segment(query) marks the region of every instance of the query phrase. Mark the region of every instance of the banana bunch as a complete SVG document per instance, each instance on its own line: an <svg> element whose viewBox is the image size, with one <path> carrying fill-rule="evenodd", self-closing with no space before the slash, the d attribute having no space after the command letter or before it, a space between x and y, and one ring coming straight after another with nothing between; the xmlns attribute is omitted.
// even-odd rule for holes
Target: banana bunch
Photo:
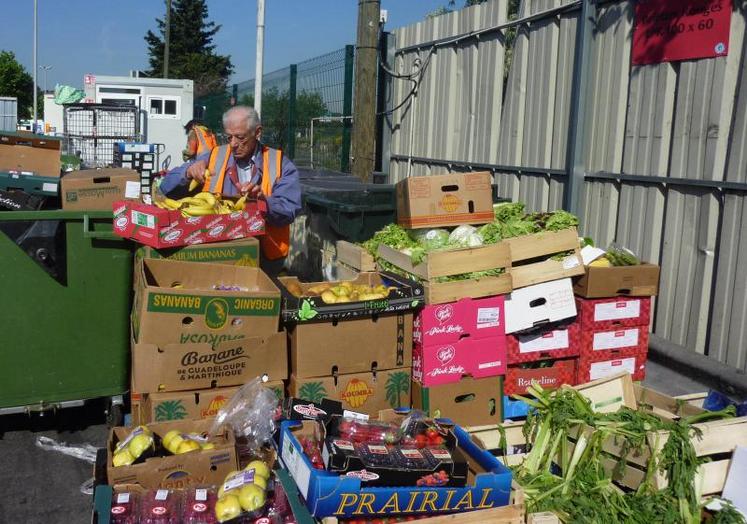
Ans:
<svg viewBox="0 0 747 524"><path fill-rule="evenodd" d="M219 214L229 214L234 212L243 210L245 206L246 196L243 196L235 201L228 199L223 199L220 194L214 194L207 192L201 192L193 196L184 198L177 200L166 198L154 201L157 206L163 209L174 210L179 210L184 217L189 217Z"/></svg>

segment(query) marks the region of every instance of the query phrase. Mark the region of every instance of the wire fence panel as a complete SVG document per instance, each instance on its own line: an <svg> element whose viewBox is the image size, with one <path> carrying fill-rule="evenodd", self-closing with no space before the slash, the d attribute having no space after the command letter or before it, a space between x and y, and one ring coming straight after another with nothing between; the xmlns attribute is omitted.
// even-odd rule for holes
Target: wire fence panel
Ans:
<svg viewBox="0 0 747 524"><path fill-rule="evenodd" d="M311 166L312 156L316 158L314 167L335 170L345 170L348 164L351 123L350 114L345 114L352 106L352 68L353 52L352 45L342 49L268 73L263 76L262 103L263 142L272 147L282 149L298 165L304 167ZM234 104L254 106L255 81L252 79L232 85L227 91L210 94L197 100L196 105L202 108L202 120L220 136L222 131L222 114ZM315 156L311 151L311 121L319 118L315 128L318 135L314 140Z"/></svg>

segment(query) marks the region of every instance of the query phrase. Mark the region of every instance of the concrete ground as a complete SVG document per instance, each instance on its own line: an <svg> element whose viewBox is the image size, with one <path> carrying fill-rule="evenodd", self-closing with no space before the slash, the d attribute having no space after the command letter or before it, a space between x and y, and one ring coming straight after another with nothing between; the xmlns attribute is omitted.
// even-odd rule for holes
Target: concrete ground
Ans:
<svg viewBox="0 0 747 524"><path fill-rule="evenodd" d="M81 523L90 521L92 497L81 493L79 487L92 476L92 466L85 462L56 452L40 450L35 444L36 437L42 435L71 444L82 444L89 443L95 446L104 446L107 434L107 429L102 406L94 405L84 408L72 408L59 412L56 416L30 417L24 415L0 416L0 519L0 523L50 524L62 522ZM657 390L672 395L679 395L706 391L708 387L691 378L685 377L656 362L649 362L645 384Z"/></svg>

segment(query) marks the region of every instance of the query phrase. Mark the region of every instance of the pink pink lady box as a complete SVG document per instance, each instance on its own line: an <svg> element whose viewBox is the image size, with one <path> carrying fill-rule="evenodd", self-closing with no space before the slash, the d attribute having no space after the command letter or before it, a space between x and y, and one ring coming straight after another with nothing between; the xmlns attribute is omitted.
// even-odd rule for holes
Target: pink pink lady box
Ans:
<svg viewBox="0 0 747 524"><path fill-rule="evenodd" d="M476 339L470 337L448 344L429 346L415 345L413 352L413 379L427 387L458 382L463 376L468 375L474 378L480 378L503 375L506 371L506 337L504 336Z"/></svg>
<svg viewBox="0 0 747 524"><path fill-rule="evenodd" d="M441 304L428 305L415 317L414 324L413 340L416 345L430 346L454 343L465 337L474 339L496 337L501 337L505 335L504 296L495 296L478 299L465 298L456 302Z"/></svg>

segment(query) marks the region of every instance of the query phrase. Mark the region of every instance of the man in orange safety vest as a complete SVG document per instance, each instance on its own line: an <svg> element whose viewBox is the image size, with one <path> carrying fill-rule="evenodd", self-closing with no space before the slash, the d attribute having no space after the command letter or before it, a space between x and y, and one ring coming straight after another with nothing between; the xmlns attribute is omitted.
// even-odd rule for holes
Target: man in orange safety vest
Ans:
<svg viewBox="0 0 747 524"><path fill-rule="evenodd" d="M183 159L186 161L193 159L205 153L209 153L217 144L216 138L212 131L197 120L192 119L184 127L188 135L187 146L183 152Z"/></svg>

